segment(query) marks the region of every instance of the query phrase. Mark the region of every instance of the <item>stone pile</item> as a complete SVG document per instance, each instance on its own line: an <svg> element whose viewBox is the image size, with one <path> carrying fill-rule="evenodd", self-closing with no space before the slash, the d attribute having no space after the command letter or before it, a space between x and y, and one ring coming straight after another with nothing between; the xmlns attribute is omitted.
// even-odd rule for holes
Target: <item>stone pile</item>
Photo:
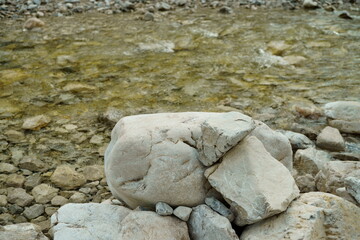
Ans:
<svg viewBox="0 0 360 240"><path fill-rule="evenodd" d="M48 176L48 182L38 181L35 173L29 178L18 173L21 167L36 172L50 167L30 157L15 157L12 163L1 163L0 168L7 188L0 190L1 223L21 223L0 228L0 239L113 239L211 239L283 239L287 237L291 239L360 239L359 219L360 211L360 140L353 130L358 131L354 102L338 102L325 105L324 112L330 125L323 128L313 142L302 134L289 131L274 131L264 124L238 112L220 113L169 113L129 116L121 119L113 129L111 141L105 153L105 177L103 167L98 165L87 166L77 169L68 165L59 165ZM351 133L340 125L333 125L333 119L346 119L347 114L354 116L350 121ZM9 131L9 138L16 138L20 134ZM117 198L111 200L108 190ZM93 143L100 135L94 135ZM350 113L344 112L347 108Z"/></svg>

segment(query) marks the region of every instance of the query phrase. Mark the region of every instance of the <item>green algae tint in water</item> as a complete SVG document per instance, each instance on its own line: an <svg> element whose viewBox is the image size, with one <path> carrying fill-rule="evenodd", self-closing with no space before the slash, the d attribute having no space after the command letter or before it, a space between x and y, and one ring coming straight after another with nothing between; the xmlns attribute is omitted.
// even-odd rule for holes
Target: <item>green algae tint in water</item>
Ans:
<svg viewBox="0 0 360 240"><path fill-rule="evenodd" d="M214 10L204 9L191 14L181 9L152 23L136 20L137 16L125 14L111 16L86 14L63 18L45 18L46 26L42 31L22 32L20 21L4 20L0 32L0 118L45 113L52 115L70 116L85 112L102 112L110 105L129 113L175 111L224 111L232 108L219 107L224 105L239 109L249 114L260 113L264 111L286 118L291 110L291 105L299 102L320 104L338 100L360 100L360 73L358 69L360 62L360 45L359 20L348 21L341 19L330 13L314 11L249 11L241 10L231 15L221 15ZM279 56L271 55L267 49L268 42L275 41L285 41L289 47ZM283 59L301 59L294 66Z"/></svg>

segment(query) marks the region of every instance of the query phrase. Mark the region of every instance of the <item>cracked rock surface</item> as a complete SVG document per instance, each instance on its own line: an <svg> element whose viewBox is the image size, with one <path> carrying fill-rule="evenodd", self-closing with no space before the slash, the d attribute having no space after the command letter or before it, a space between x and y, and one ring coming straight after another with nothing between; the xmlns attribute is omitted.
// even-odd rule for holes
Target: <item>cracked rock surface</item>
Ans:
<svg viewBox="0 0 360 240"><path fill-rule="evenodd" d="M299 194L299 190L289 171L280 163L268 153L260 140L253 136L246 138L223 157L223 161L217 166L208 169L205 175L213 187L220 192L226 201L230 204L231 208L235 214L235 225L242 226L254 223L271 216L279 213L285 211L288 206Z"/></svg>
<svg viewBox="0 0 360 240"><path fill-rule="evenodd" d="M185 113L166 113L130 116L121 119L116 125L112 133L112 139L105 153L105 171L109 187L114 196L124 201L132 208L139 206L153 206L158 202L165 202L171 205L195 206L204 202L209 187L204 176L205 166L216 162L229 150L245 137L254 127L253 119L238 112L222 113L187 112Z"/></svg>
<svg viewBox="0 0 360 240"><path fill-rule="evenodd" d="M360 239L360 225L359 223L360 209L353 204L337 196L331 194L319 192L309 192L301 195L299 199L293 201L286 212L277 215L255 224L246 227L240 238L242 240L275 239L284 239L295 240L302 239L306 240L317 239Z"/></svg>

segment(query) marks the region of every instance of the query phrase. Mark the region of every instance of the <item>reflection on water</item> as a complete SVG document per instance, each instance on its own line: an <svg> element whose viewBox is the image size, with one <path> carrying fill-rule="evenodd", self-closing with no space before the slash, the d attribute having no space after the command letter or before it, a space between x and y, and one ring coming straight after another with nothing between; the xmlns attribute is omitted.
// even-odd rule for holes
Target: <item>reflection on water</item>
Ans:
<svg viewBox="0 0 360 240"><path fill-rule="evenodd" d="M347 21L327 12L255 11L241 11L235 14L224 16L211 9L204 9L192 14L181 10L154 22L139 21L135 15L78 15L66 18L44 18L47 25L42 31L22 32L22 23L14 20L4 20L0 32L0 117L20 117L43 113L60 116L69 116L85 112L103 111L111 105L128 113L178 111L219 111L237 108L251 115L265 113L271 116L287 118L293 104L318 104L339 100L360 100L360 41L359 20ZM266 50L268 43L275 40L283 41L289 46L277 57Z"/></svg>

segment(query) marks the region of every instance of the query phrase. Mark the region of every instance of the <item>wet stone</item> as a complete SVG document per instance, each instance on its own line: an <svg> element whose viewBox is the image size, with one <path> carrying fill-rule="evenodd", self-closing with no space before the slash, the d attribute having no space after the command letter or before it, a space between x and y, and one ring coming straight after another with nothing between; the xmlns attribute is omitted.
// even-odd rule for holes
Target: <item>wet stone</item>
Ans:
<svg viewBox="0 0 360 240"><path fill-rule="evenodd" d="M166 203L162 202L158 202L155 207L156 207L156 213L163 216L172 215L173 211L173 209Z"/></svg>

